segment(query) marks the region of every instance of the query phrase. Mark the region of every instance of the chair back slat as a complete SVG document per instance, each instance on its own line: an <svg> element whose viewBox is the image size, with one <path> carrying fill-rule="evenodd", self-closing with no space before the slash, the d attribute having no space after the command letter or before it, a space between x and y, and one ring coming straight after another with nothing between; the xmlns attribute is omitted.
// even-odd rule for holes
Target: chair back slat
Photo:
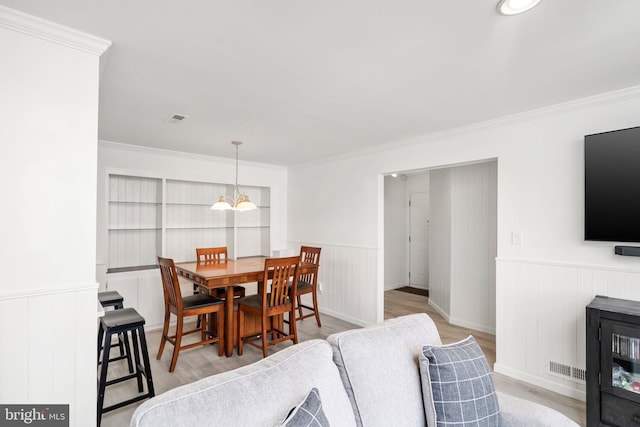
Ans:
<svg viewBox="0 0 640 427"><path fill-rule="evenodd" d="M317 247L301 246L300 255L300 263L307 264L313 264L317 267L314 270L308 273L304 274L299 277L299 280L305 282L313 284L317 279L317 273L319 265L319 261L321 249Z"/></svg>
<svg viewBox="0 0 640 427"><path fill-rule="evenodd" d="M276 258L269 258L265 260L264 278L271 278L270 292L266 292L266 286L263 287L263 306L273 310L283 306L292 304L294 299L298 280L298 274L297 274L300 257L295 255L294 257ZM293 279L293 286L290 287L291 281Z"/></svg>
<svg viewBox="0 0 640 427"><path fill-rule="evenodd" d="M216 247L212 248L196 248L197 258L197 262L226 262L228 258L228 254L227 247Z"/></svg>
<svg viewBox="0 0 640 427"><path fill-rule="evenodd" d="M182 300L181 291L174 263L172 259L166 258L158 257L163 287L163 292L166 306L175 307L176 310L182 310Z"/></svg>

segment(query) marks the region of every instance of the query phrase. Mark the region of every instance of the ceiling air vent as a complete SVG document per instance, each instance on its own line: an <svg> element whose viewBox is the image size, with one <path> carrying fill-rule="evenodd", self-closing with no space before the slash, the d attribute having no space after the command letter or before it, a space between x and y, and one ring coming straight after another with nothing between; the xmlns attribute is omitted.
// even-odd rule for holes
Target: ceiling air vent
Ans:
<svg viewBox="0 0 640 427"><path fill-rule="evenodd" d="M182 121L187 118L188 118L188 116L180 114L174 114L174 115L170 117L169 122L172 123L178 123Z"/></svg>

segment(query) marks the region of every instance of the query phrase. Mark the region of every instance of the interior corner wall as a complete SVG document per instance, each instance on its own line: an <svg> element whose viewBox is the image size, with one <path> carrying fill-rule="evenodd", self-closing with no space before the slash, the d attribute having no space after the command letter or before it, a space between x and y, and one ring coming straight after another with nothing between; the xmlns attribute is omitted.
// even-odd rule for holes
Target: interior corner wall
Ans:
<svg viewBox="0 0 640 427"><path fill-rule="evenodd" d="M495 307L496 285L495 279L496 237L497 182L496 178L497 166L495 161L489 161L451 168L451 296L449 321L453 324L488 333L495 333Z"/></svg>
<svg viewBox="0 0 640 427"><path fill-rule="evenodd" d="M97 307L95 272L95 228L96 166L99 75L99 52L90 53L56 38L67 31L2 8L0 12L0 115L3 119L0 132L4 155L0 156L0 178L3 202L0 224L0 254L3 276L0 285L0 401L4 404L37 405L69 404L69 426L94 426L96 418L96 329ZM4 26L5 22L17 23L21 26ZM43 37L50 29L53 37ZM28 30L37 27L35 34Z"/></svg>
<svg viewBox="0 0 640 427"><path fill-rule="evenodd" d="M451 168L435 169L430 172L430 219L431 223L429 245L429 304L439 312L445 319L449 320L451 309L451 266L452 262L451 241L452 192L451 185Z"/></svg>
<svg viewBox="0 0 640 427"><path fill-rule="evenodd" d="M407 219L406 182L398 177L385 176L384 179L384 218L385 223L384 228L384 289L389 290L394 289L407 284L408 280L407 273Z"/></svg>

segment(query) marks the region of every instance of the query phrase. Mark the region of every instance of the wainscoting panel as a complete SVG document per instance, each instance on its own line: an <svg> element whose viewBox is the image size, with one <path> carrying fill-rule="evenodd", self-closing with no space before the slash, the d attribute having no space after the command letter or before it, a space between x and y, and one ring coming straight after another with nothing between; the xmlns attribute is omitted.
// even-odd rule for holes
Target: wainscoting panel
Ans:
<svg viewBox="0 0 640 427"><path fill-rule="evenodd" d="M150 330L162 328L164 316L164 300L161 277L158 269L150 269L127 272L107 274L106 279L106 284L103 290L116 291L123 295L125 307L134 307L145 320L145 329ZM192 284L185 281L187 280L181 280L183 296L189 295L193 292Z"/></svg>
<svg viewBox="0 0 640 427"><path fill-rule="evenodd" d="M360 325L376 323L377 289L377 264L378 248L362 247L305 242L289 242L289 246L297 254L301 245L313 246L322 248L318 278L320 291L318 295L320 311L353 323Z"/></svg>
<svg viewBox="0 0 640 427"><path fill-rule="evenodd" d="M640 271L625 270L604 267L566 264L540 261L497 259L497 354L496 371L575 397L584 399L584 384L581 380L562 378L549 371L550 362L570 366L578 370L585 369L585 335L586 307L596 294L640 301Z"/></svg>
<svg viewBox="0 0 640 427"><path fill-rule="evenodd" d="M0 294L0 323L13 326L0 329L0 401L6 404L70 404L71 426L95 425L96 377L87 377L86 372L95 372L96 360L97 315L98 307L96 293L97 284L70 288L43 289L27 293Z"/></svg>

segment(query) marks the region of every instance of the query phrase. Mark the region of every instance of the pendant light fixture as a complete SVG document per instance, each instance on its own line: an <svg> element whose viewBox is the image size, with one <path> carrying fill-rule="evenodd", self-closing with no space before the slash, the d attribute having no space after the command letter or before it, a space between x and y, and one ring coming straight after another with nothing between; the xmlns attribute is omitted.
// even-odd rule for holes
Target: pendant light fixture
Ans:
<svg viewBox="0 0 640 427"><path fill-rule="evenodd" d="M243 143L239 141L234 141L230 142L236 147L236 168L235 183L232 195L224 195L219 197L218 201L211 206L211 210L229 210L246 211L256 209L256 205L252 202L246 194L240 192L238 185L238 147Z"/></svg>
<svg viewBox="0 0 640 427"><path fill-rule="evenodd" d="M497 9L500 14L507 15L514 15L522 13L527 11L536 6L542 0L500 0L497 6Z"/></svg>

